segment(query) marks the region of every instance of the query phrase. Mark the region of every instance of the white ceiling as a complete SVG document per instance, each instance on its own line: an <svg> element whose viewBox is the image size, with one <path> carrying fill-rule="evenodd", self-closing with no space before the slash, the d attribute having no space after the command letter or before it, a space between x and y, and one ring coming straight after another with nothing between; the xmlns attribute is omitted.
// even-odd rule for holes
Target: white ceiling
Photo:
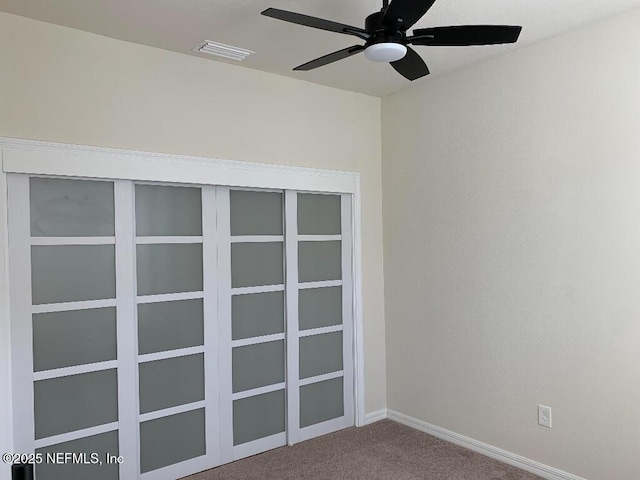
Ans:
<svg viewBox="0 0 640 480"><path fill-rule="evenodd" d="M355 37L308 28L261 16L260 12L268 7L276 7L361 27L366 16L380 9L383 0L66 0L0 0L0 11L11 13L119 39L233 64L237 62L191 52L192 48L205 39L240 47L257 52L241 62L242 66L306 80L316 83L377 96L384 96L407 87L412 84L387 65L370 62L361 54L309 72L293 72L292 68L322 55L362 42ZM414 28L466 24L502 24L523 25L523 30L518 44L475 47L416 47L435 76L559 34L585 24L640 6L640 0L437 0L433 7ZM413 83L428 81L428 76Z"/></svg>

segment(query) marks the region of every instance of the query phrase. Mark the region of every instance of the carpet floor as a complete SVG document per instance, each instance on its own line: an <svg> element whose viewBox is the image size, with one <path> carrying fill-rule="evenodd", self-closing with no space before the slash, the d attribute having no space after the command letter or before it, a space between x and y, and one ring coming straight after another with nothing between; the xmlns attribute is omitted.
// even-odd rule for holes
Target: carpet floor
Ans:
<svg viewBox="0 0 640 480"><path fill-rule="evenodd" d="M384 420L361 428L351 428L303 442L294 446L280 448L228 464L184 478L190 480L541 480L537 476L389 420Z"/></svg>

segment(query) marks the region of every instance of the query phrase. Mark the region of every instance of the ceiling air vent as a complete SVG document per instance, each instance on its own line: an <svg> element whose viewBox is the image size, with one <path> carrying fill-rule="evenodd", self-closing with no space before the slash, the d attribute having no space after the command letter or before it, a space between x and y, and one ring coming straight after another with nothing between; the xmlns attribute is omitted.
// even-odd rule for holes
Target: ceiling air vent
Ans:
<svg viewBox="0 0 640 480"><path fill-rule="evenodd" d="M206 40L201 43L192 50L196 52L218 56L229 59L240 61L244 60L246 57L255 52L248 50L224 44Z"/></svg>

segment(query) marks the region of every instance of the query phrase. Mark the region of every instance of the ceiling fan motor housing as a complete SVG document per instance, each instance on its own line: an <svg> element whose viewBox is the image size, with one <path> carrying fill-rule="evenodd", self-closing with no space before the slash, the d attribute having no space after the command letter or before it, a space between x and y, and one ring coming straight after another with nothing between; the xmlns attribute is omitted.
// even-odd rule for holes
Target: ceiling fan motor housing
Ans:
<svg viewBox="0 0 640 480"><path fill-rule="evenodd" d="M402 19L398 19L391 25L383 25L384 11L376 12L368 16L365 20L365 30L372 37L373 43L379 43L382 41L394 41L391 39L398 39L397 41L401 42L406 36L405 31L401 30L402 24ZM374 41L378 39L385 39L383 40Z"/></svg>
<svg viewBox="0 0 640 480"><path fill-rule="evenodd" d="M407 53L405 33L399 29L401 22L397 22L392 28L381 23L385 13L382 11L371 14L365 19L365 29L370 36L365 45L365 56L370 60L380 62L391 62L396 61L404 57Z"/></svg>

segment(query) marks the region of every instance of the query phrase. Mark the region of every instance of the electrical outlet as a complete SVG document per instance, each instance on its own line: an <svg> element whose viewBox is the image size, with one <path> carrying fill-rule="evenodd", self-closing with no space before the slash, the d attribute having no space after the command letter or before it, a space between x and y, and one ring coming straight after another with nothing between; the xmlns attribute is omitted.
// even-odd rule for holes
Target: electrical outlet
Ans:
<svg viewBox="0 0 640 480"><path fill-rule="evenodd" d="M552 428L552 418L551 407L544 406L542 405L538 405L538 424L545 427Z"/></svg>

